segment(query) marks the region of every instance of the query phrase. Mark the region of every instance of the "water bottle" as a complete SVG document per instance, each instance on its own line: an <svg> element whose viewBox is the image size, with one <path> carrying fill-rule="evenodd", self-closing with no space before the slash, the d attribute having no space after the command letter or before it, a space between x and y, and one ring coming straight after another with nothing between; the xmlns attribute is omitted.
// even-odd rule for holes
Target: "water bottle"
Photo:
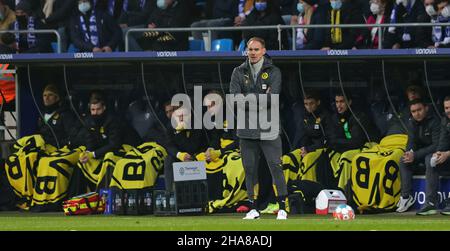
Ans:
<svg viewBox="0 0 450 251"><path fill-rule="evenodd" d="M161 210L163 210L163 211L167 209L167 205L166 202L167 204L166 200L166 196L165 195L162 197L162 201Z"/></svg>
<svg viewBox="0 0 450 251"><path fill-rule="evenodd" d="M159 210L161 209L162 200L161 202L161 194L157 194L159 195L157 196L155 204L156 208L154 209Z"/></svg>
<svg viewBox="0 0 450 251"><path fill-rule="evenodd" d="M122 210L122 200L119 194L116 193L115 195L114 204L113 202L114 208L113 212L114 211L116 213Z"/></svg>
<svg viewBox="0 0 450 251"><path fill-rule="evenodd" d="M134 211L136 208L136 199L134 194L130 194L128 200L128 208L131 210L129 211Z"/></svg>
<svg viewBox="0 0 450 251"><path fill-rule="evenodd" d="M175 211L175 200L174 195L171 195L170 198L169 202L170 208L171 211Z"/></svg>

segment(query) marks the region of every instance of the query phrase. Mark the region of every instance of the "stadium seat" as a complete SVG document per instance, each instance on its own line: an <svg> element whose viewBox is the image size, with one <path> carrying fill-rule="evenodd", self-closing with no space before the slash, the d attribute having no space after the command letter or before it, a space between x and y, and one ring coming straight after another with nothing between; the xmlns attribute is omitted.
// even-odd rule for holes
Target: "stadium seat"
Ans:
<svg viewBox="0 0 450 251"><path fill-rule="evenodd" d="M205 45L203 40L197 40L193 39L195 40L189 40L189 51L204 51L205 49Z"/></svg>
<svg viewBox="0 0 450 251"><path fill-rule="evenodd" d="M239 44L238 51L242 52L245 51L246 47L246 44L244 38Z"/></svg>
<svg viewBox="0 0 450 251"><path fill-rule="evenodd" d="M232 51L234 50L233 41L232 39L216 39L218 40L213 40L211 46L211 51Z"/></svg>
<svg viewBox="0 0 450 251"><path fill-rule="evenodd" d="M80 51L72 44L69 44L69 46L67 52L70 53L75 53Z"/></svg>
<svg viewBox="0 0 450 251"><path fill-rule="evenodd" d="M52 42L51 45L51 46L53 50L53 52L57 53L57 43L56 42Z"/></svg>

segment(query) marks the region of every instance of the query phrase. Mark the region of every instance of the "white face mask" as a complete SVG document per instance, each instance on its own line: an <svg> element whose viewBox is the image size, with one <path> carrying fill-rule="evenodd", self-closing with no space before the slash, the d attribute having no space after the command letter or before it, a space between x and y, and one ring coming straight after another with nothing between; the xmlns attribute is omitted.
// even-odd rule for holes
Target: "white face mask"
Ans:
<svg viewBox="0 0 450 251"><path fill-rule="evenodd" d="M85 14L91 9L91 5L90 2L83 2L79 3L78 7L79 11L83 13L84 14Z"/></svg>
<svg viewBox="0 0 450 251"><path fill-rule="evenodd" d="M430 5L426 6L426 11L429 16L436 16L437 14L437 13L434 7L432 6L434 5Z"/></svg>
<svg viewBox="0 0 450 251"><path fill-rule="evenodd" d="M380 5L376 3L371 3L370 8L371 12L375 15L379 14L380 12Z"/></svg>
<svg viewBox="0 0 450 251"><path fill-rule="evenodd" d="M449 17L450 17L450 6L448 5L442 9L441 14L442 16L446 18Z"/></svg>

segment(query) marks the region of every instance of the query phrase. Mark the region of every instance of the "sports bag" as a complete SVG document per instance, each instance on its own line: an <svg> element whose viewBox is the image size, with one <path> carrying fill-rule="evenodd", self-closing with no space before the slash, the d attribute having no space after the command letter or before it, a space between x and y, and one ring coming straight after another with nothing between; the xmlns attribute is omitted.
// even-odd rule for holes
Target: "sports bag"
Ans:
<svg viewBox="0 0 450 251"><path fill-rule="evenodd" d="M63 202L63 208L65 215L81 215L96 214L100 214L104 212L105 208L105 199L101 198L99 194L95 192L91 192L85 194L79 195L72 198Z"/></svg>

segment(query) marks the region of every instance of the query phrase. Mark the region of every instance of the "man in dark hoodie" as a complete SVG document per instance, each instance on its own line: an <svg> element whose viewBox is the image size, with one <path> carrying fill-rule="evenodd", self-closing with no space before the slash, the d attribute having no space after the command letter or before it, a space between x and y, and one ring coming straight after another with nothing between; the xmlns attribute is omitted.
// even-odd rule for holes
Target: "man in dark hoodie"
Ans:
<svg viewBox="0 0 450 251"><path fill-rule="evenodd" d="M400 201L398 202L396 211L400 213L405 212L414 204L415 200L414 196L412 194L412 178L414 171L418 169L417 165L424 162L427 155L434 153L437 149L439 141L440 129L441 129L439 119L429 110L429 106L421 99L417 99L410 101L409 108L410 106L411 117L408 122L408 141L406 151L400 161L401 193Z"/></svg>
<svg viewBox="0 0 450 251"><path fill-rule="evenodd" d="M261 123L256 122L256 129L251 128L255 123L251 118L254 114L259 117L271 114L271 106L281 91L281 73L278 67L275 66L269 58L265 56L266 52L265 42L262 38L254 37L247 42L247 47L248 59L242 64L234 69L231 77L230 88L230 93L235 95L236 99L245 99L254 97L260 101L256 110L254 104L250 104L245 110L245 126L241 127L244 121L237 121L238 126L237 135L240 139L240 147L246 178L246 186L251 209L243 219L258 219L260 215L257 202L258 192L258 163L262 152L265 157L272 176L273 184L276 188L275 192L280 209L276 218L282 220L287 220L287 214L285 210L285 199L287 195L287 189L281 163L282 147L279 127L274 126L274 118L271 119L271 124L267 131L262 129ZM238 106L238 120L239 114L245 108ZM262 97L267 97L267 103L261 102Z"/></svg>
<svg viewBox="0 0 450 251"><path fill-rule="evenodd" d="M77 14L72 17L70 26L71 38L72 42L80 51L89 52L113 52L122 41L122 32L116 20L106 12L94 8L93 0L78 0L78 9Z"/></svg>
<svg viewBox="0 0 450 251"><path fill-rule="evenodd" d="M52 52L51 43L52 34L32 33L16 33L16 41L18 44L18 49L19 53L47 53ZM11 25L10 30L16 30L45 29L45 27L41 20L33 13L31 4L27 1L24 0L17 4L15 9L16 21Z"/></svg>
<svg viewBox="0 0 450 251"><path fill-rule="evenodd" d="M46 143L58 148L71 144L72 139L73 140L79 129L78 122L74 115L67 107L62 104L60 96L61 95L58 89L55 85L50 84L46 86L43 92L43 97L44 109L43 118L39 118L37 131L43 138Z"/></svg>

